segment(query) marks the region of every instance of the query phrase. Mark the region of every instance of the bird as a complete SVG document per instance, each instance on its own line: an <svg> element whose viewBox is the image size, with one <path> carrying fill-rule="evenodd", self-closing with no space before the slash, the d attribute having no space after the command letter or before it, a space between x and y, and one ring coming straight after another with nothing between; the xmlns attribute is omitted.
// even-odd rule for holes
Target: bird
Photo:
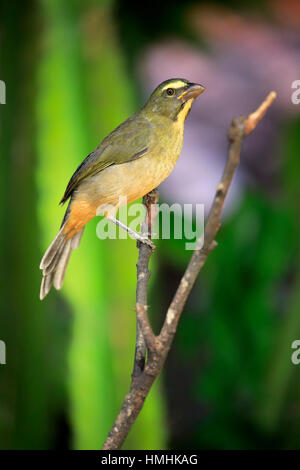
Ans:
<svg viewBox="0 0 300 470"><path fill-rule="evenodd" d="M49 292L52 285L58 290L62 287L71 252L78 247L86 224L97 215L103 215L129 232L134 238L153 247L153 241L133 231L120 222L115 216L120 205L134 201L150 192L169 176L179 157L182 148L185 121L195 99L205 90L204 86L184 79L176 78L166 80L157 86L144 106L115 129L88 155L78 167L69 181L60 204L69 202L59 232L46 251L40 263L40 268L43 272L40 293L41 301Z"/></svg>

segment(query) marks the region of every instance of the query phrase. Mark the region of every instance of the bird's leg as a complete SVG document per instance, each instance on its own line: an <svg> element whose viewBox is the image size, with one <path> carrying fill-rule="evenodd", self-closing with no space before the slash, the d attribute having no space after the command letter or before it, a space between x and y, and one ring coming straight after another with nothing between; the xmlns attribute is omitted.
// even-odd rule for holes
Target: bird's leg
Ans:
<svg viewBox="0 0 300 470"><path fill-rule="evenodd" d="M107 216L107 218L117 225L125 230L135 239L142 243L146 244L152 248L153 251L155 249L155 245L152 241L152 240L145 236L143 236L137 232L131 229L126 225L116 218L110 215L111 216Z"/></svg>

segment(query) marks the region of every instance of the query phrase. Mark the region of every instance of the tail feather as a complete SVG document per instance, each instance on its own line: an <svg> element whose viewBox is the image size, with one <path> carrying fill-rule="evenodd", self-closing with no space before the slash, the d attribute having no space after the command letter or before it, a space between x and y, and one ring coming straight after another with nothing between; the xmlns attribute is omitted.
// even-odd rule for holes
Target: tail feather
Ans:
<svg viewBox="0 0 300 470"><path fill-rule="evenodd" d="M55 252L52 258L49 258L48 264L45 264L46 267L43 268L43 275L47 275L53 272L56 268L63 251L65 247L65 243L61 243L60 246L58 245L56 253Z"/></svg>
<svg viewBox="0 0 300 470"><path fill-rule="evenodd" d="M40 292L40 299L42 300L49 292L53 283L55 288L59 290L62 286L70 256L73 249L77 249L84 229L82 229L74 235L71 239L67 240L64 234L62 233L63 227L62 227L58 234L47 249L41 261L40 267L43 271L43 275Z"/></svg>
<svg viewBox="0 0 300 470"><path fill-rule="evenodd" d="M54 275L52 272L51 274L45 275L43 275L40 291L40 299L43 300L43 299L49 292L50 291L53 280Z"/></svg>
<svg viewBox="0 0 300 470"><path fill-rule="evenodd" d="M81 239L81 238L83 234L83 229L81 230L75 234L71 240L71 248L73 249L77 249L79 246Z"/></svg>
<svg viewBox="0 0 300 470"><path fill-rule="evenodd" d="M59 232L50 245L46 251L41 261L40 265L40 269L44 270L44 269L48 267L55 256L64 243L65 241L65 237L62 232L63 228L64 227L62 227Z"/></svg>
<svg viewBox="0 0 300 470"><path fill-rule="evenodd" d="M65 245L64 249L61 255L56 268L53 283L54 287L58 290L61 289L65 275L66 270L69 260L72 249L71 246L71 240L68 240Z"/></svg>

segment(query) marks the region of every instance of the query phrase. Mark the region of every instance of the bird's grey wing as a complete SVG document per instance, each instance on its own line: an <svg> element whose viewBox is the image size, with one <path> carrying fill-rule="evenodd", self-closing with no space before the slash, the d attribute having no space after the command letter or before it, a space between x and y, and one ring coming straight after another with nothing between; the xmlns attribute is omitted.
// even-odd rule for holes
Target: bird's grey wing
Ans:
<svg viewBox="0 0 300 470"><path fill-rule="evenodd" d="M63 197L59 203L64 204L74 191L84 179L90 177L112 165L119 164L123 164L141 157L146 153L153 136L153 125L147 120L141 116L135 115L123 123L110 133L93 152L91 152L79 166L71 178L68 184Z"/></svg>

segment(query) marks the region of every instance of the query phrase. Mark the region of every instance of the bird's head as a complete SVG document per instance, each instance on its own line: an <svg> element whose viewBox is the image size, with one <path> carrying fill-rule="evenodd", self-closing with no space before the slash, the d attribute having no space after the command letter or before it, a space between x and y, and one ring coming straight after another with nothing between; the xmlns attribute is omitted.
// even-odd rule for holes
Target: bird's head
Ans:
<svg viewBox="0 0 300 470"><path fill-rule="evenodd" d="M185 119L191 107L192 103L205 89L202 85L192 83L185 79L174 78L176 79L170 79L163 82L155 89L143 109L148 115L162 115L176 121L180 115Z"/></svg>

